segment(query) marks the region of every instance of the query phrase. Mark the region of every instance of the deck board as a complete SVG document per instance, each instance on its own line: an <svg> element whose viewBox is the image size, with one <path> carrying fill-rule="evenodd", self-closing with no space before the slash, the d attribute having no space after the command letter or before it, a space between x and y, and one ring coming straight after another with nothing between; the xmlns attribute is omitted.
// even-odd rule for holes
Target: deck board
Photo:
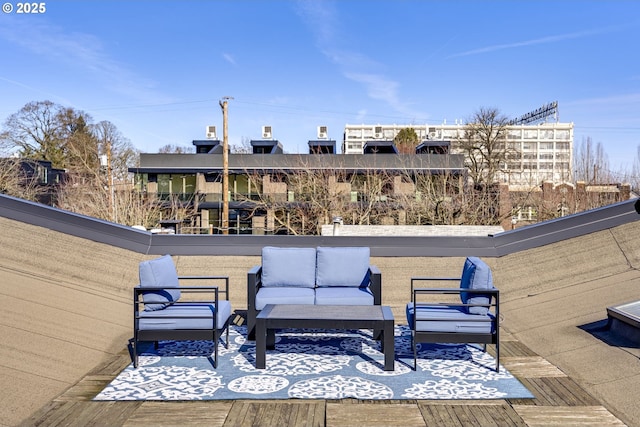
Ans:
<svg viewBox="0 0 640 427"><path fill-rule="evenodd" d="M552 407L548 406L544 407L540 406L525 406L515 405L514 409L530 427L545 426L580 426L587 427L626 426L602 406L560 406Z"/></svg>
<svg viewBox="0 0 640 427"><path fill-rule="evenodd" d="M209 402L199 401L193 402L145 402L141 404L131 416L124 422L123 426L128 427L155 426L159 427L184 425L195 426L222 427L226 420L229 412L233 403L229 401L213 401Z"/></svg>

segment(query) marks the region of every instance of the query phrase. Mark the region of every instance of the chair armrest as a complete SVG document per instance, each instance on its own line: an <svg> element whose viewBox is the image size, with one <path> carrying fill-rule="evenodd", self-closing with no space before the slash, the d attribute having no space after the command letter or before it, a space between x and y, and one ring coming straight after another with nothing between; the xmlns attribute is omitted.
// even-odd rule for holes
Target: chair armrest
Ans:
<svg viewBox="0 0 640 427"><path fill-rule="evenodd" d="M499 290L495 288L491 289L473 289L451 288L414 288L412 291L411 302L417 305L418 303L418 295L458 295L462 293L491 295L491 302L488 304L473 304L469 303L465 304L461 302L428 302L429 305L440 305L466 307L473 307L477 306L486 307L495 307L496 316L499 316Z"/></svg>
<svg viewBox="0 0 640 427"><path fill-rule="evenodd" d="M225 294L227 301L229 298L229 276L207 275L204 276L178 276L179 281L180 280L224 280L225 284L223 289L219 290L219 292ZM187 289L188 287L179 286L179 290ZM202 289L208 288L203 286ZM216 288L220 288L217 285Z"/></svg>
<svg viewBox="0 0 640 427"><path fill-rule="evenodd" d="M411 293L412 299L411 298L412 303L414 300L413 298L415 286L414 282L435 281L458 281L462 280L458 277L459 278L453 277L412 277L411 280Z"/></svg>
<svg viewBox="0 0 640 427"><path fill-rule="evenodd" d="M159 289L180 289L181 293L190 294L198 294L209 293L213 294L213 299L195 300L190 299L188 300L180 300L172 302L171 305L192 304L196 303L209 304L213 304L217 307L219 303L219 293L222 293L217 286L167 286ZM139 317L140 307L145 305L144 301L139 297L145 292L150 290L150 288L142 287L138 285L133 289L134 293L134 319L136 322ZM152 315L146 317L154 317Z"/></svg>

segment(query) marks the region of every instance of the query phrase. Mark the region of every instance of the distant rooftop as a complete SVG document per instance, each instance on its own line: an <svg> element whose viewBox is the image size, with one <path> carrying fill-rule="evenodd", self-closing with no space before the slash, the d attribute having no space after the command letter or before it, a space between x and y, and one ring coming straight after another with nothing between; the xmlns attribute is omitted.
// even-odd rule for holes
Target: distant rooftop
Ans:
<svg viewBox="0 0 640 427"><path fill-rule="evenodd" d="M505 231L501 226L476 226L454 225L395 225L391 226L379 225L339 225L339 236L434 236L487 236L496 234ZM321 233L324 237L334 235L334 225L322 225Z"/></svg>

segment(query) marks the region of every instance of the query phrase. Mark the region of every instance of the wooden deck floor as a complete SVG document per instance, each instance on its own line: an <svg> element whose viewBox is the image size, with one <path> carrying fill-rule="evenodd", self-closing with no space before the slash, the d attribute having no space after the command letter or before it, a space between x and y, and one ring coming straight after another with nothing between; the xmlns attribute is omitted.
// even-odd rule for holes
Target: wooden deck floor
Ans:
<svg viewBox="0 0 640 427"><path fill-rule="evenodd" d="M238 427L245 426L309 427L324 426L344 427L349 426L385 427L464 426L621 426L625 425L569 377L517 341L508 338L501 341L502 364L525 384L534 395L534 399L481 400L459 401L430 400L360 401L354 399L332 400L292 400L272 401L254 400L167 402L95 402L90 400L130 363L129 353L125 350L111 361L95 370L24 422L25 426L206 426Z"/></svg>

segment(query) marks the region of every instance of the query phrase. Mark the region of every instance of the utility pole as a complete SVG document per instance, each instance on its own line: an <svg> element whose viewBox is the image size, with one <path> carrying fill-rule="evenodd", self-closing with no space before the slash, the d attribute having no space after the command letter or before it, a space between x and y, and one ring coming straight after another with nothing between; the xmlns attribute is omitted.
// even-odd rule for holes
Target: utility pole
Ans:
<svg viewBox="0 0 640 427"><path fill-rule="evenodd" d="M222 109L223 115L223 168L222 197L222 217L221 222L222 234L229 234L229 199L228 166L228 100L234 98L226 96L219 103Z"/></svg>
<svg viewBox="0 0 640 427"><path fill-rule="evenodd" d="M115 205L113 174L112 165L112 148L110 139L107 139L107 166L108 180L109 202L109 206L111 218L111 221L115 222L117 219Z"/></svg>

